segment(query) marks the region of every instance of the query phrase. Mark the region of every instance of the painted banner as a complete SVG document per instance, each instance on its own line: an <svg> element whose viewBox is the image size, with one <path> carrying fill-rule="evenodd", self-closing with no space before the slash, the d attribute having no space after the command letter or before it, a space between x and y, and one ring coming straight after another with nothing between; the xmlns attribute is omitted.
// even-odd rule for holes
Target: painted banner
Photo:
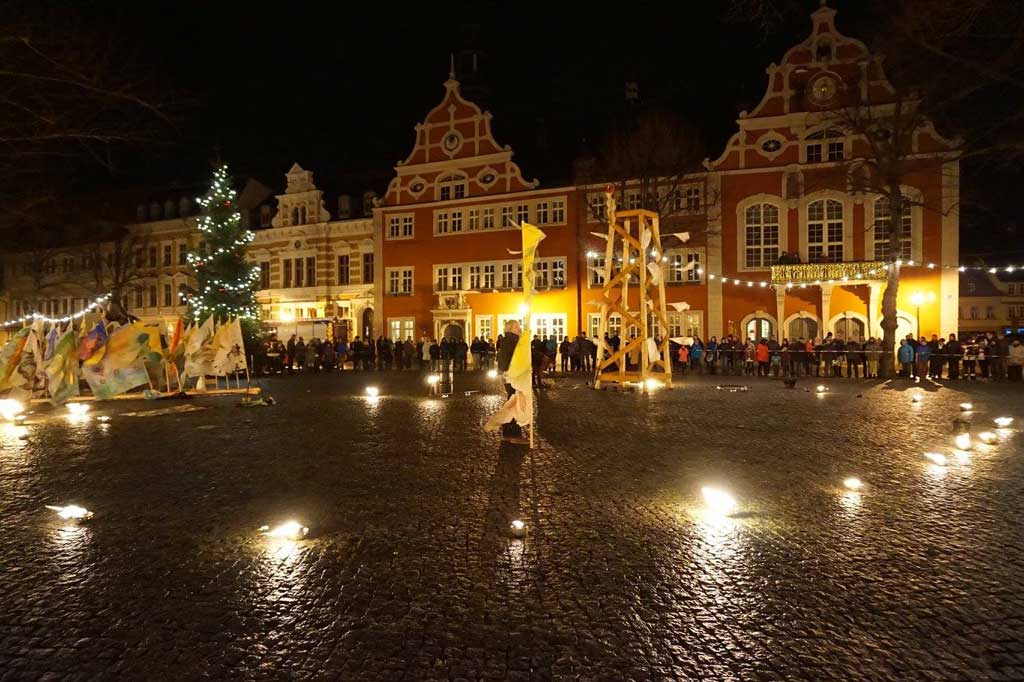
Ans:
<svg viewBox="0 0 1024 682"><path fill-rule="evenodd" d="M57 405L65 403L68 399L79 395L79 368L77 335L70 325L66 332L57 339L52 350L48 347L47 352L49 356L44 368L47 379L47 390L52 404Z"/></svg>
<svg viewBox="0 0 1024 682"><path fill-rule="evenodd" d="M149 377L144 362L152 357L152 349L150 337L153 332L143 324L136 322L118 328L111 332L104 345L82 364L82 372L96 398L100 400L108 399L137 387L149 384Z"/></svg>

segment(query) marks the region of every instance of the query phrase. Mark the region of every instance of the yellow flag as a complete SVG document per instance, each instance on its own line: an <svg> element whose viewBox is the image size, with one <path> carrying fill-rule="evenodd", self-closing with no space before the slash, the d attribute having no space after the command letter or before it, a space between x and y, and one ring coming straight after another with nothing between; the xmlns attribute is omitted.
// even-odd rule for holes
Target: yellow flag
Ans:
<svg viewBox="0 0 1024 682"><path fill-rule="evenodd" d="M528 223L521 222L524 287L524 294L528 301L535 290L535 274L533 266L537 249L540 243L547 236L540 229Z"/></svg>

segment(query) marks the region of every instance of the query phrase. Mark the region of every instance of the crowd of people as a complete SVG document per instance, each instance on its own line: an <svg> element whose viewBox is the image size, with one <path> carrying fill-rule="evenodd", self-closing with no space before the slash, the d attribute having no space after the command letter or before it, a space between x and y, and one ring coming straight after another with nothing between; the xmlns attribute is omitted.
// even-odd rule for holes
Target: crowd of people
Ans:
<svg viewBox="0 0 1024 682"><path fill-rule="evenodd" d="M830 333L820 339L784 339L780 342L773 337L747 340L729 335L722 339L694 337L688 345L670 344L674 372L744 376L795 376L877 378L882 350L881 339L845 340ZM263 357L257 359L257 372L270 374L351 369L357 371L413 370L442 371L488 370L494 367L505 337L501 334L495 339L476 337L469 343L457 338L392 340L387 338L326 341L315 337L308 341L293 334L285 343L272 335L263 344ZM983 379L1021 381L1024 370L1024 344L1021 340L990 332L958 340L956 336L913 339L912 335L900 340L896 353L899 375L910 379ZM591 373L596 370L599 342L580 333L575 338L534 335L530 345L535 386L543 387L544 375L560 369L562 373ZM616 352L623 343L617 333L604 336L605 355ZM625 356L626 368L633 369L641 362L638 348Z"/></svg>
<svg viewBox="0 0 1024 682"><path fill-rule="evenodd" d="M783 339L781 343L772 338L741 340L730 335L720 341L713 336L705 342L698 337L691 344L676 347L674 362L678 371L711 374L762 376L800 376L862 378L877 378L883 350L881 340L872 337L865 341L845 340L830 333L821 339ZM929 339L922 337L916 340L910 335L900 341L896 353L900 376L910 379L984 379L1021 381L1024 368L1024 345L1019 339L989 332L959 341L955 333L944 339L934 335Z"/></svg>

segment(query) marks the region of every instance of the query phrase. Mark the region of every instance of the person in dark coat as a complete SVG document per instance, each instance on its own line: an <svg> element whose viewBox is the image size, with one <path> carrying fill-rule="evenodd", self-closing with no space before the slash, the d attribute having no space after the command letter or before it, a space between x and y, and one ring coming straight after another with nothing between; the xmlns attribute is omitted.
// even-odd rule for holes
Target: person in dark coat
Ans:
<svg viewBox="0 0 1024 682"><path fill-rule="evenodd" d="M944 350L948 361L948 375L949 379L959 379L960 367L961 358L963 354L963 349L955 334L951 333Z"/></svg>

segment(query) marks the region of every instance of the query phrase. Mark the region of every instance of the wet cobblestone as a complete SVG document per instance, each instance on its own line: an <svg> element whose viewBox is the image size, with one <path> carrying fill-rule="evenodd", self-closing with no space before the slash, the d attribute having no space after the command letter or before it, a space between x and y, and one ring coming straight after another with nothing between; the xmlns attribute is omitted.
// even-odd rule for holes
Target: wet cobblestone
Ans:
<svg viewBox="0 0 1024 682"><path fill-rule="evenodd" d="M1007 386L957 383L924 392L922 403L912 406L906 386L833 379L825 396L768 380L749 380L746 394L716 390L712 379L649 395L592 391L573 379L556 379L541 395L537 450L503 446L478 426L500 403L495 383L479 376L458 380L460 392L447 399L428 399L421 377L348 374L274 379L264 383L279 405L244 409L228 398L196 400L204 411L154 417L120 415L168 405L137 402L97 405L90 420L76 424L40 408L23 431L6 425L0 436L0 680L186 679L501 680L930 680L1024 680L1024 447L1017 431L942 468L927 464L924 450L950 453L958 403L970 399L975 434L1003 413L1024 420L1024 393ZM740 513L725 519L705 513L699 490L710 483L728 488L740 502ZM255 530L293 516L311 527L310 539L297 543L269 540ZM97 514L88 524L64 527L43 505L81 503ZM509 536L513 518L525 519L530 533L521 541ZM846 475L866 482L859 496L842 490ZM361 393L370 381L381 388L381 399L369 402Z"/></svg>

